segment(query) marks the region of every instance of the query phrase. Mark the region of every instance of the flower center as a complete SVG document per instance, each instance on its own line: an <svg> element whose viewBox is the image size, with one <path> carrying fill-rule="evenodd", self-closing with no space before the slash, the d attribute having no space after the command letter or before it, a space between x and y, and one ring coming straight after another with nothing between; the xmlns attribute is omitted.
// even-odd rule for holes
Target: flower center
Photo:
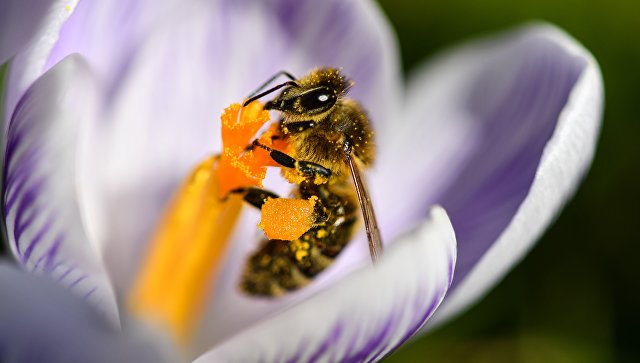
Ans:
<svg viewBox="0 0 640 363"><path fill-rule="evenodd" d="M129 308L134 313L167 328L179 343L185 344L193 331L204 306L211 281L216 277L225 248L242 206L242 197L229 191L249 186L260 186L265 176L268 154L259 150L244 152L251 139L269 119L269 115L257 101L244 108L239 105L233 105L224 110L222 118L223 151L219 157L210 157L199 164L184 182L167 210L149 244L148 250L129 295Z"/></svg>
<svg viewBox="0 0 640 363"><path fill-rule="evenodd" d="M219 175L219 162L212 157L201 163L193 172L181 187L174 201L172 202L149 244L149 248L129 297L129 307L132 312L167 328L181 344L186 342L203 307L207 287L216 274L216 269L242 205L240 196L232 196L223 202L217 197L221 186Z"/></svg>
<svg viewBox="0 0 640 363"><path fill-rule="evenodd" d="M203 311L212 281L216 278L226 246L242 206L242 194L232 192L252 187L261 187L268 166L277 166L270 157L268 152L261 148L247 149L255 135L269 119L269 115L257 101L245 107L235 104L227 107L221 117L223 149L221 155L211 157L200 163L183 183L161 221L148 246L148 250L132 288L128 300L130 311L167 329L179 344L186 345ZM294 240L311 227L314 200L278 199L266 201L260 226L270 238ZM271 137L279 130L275 124L259 138L261 144L286 150L287 145L280 139Z"/></svg>

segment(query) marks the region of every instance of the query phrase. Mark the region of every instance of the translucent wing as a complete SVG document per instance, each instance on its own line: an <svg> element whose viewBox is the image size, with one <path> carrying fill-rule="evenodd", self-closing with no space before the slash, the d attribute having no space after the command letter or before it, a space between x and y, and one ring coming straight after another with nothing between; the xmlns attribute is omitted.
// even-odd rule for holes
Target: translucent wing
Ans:
<svg viewBox="0 0 640 363"><path fill-rule="evenodd" d="M345 148L345 158L346 162L349 166L362 212L371 256L373 262L376 262L382 253L382 244L377 222L369 194L356 162L352 156L350 148Z"/></svg>

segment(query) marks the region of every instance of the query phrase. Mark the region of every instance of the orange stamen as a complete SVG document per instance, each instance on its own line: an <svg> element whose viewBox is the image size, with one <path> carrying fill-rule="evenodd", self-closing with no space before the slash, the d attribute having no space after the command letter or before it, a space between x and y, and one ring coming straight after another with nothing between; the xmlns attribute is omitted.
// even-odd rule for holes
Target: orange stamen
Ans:
<svg viewBox="0 0 640 363"><path fill-rule="evenodd" d="M179 342L184 343L193 329L202 309L210 281L215 278L221 257L242 205L242 197L228 194L230 190L251 186L260 186L266 174L266 167L253 151L244 151L256 133L269 119L269 115L257 101L245 108L235 104L225 109L222 118L223 153L218 157L212 157L199 164L179 190L150 243L150 248L129 296L129 304L131 311L144 316L168 328Z"/></svg>
<svg viewBox="0 0 640 363"><path fill-rule="evenodd" d="M130 293L129 306L132 312L148 318L168 328L172 331L178 341L184 343L192 330L202 309L210 281L215 277L219 262L243 202L239 196L232 196L223 203L218 197L220 185L217 161L213 157L204 161L198 166L180 189L177 196L169 208L150 243L151 248Z"/></svg>
<svg viewBox="0 0 640 363"><path fill-rule="evenodd" d="M264 110L262 106L259 102L253 102L245 107L238 104L233 104L226 108L221 116L222 124L222 132L223 147L235 150L244 150L250 143L252 139L263 125L270 119L268 111Z"/></svg>
<svg viewBox="0 0 640 363"><path fill-rule="evenodd" d="M223 199L230 192L236 189L252 186L262 187L262 181L266 175L266 165L264 161L266 152L258 148L248 151L246 149L259 129L269 120L269 113L262 109L262 105L258 102L253 102L244 108L238 104L234 104L226 108L222 116L222 130L223 150L220 163L221 187L218 195Z"/></svg>

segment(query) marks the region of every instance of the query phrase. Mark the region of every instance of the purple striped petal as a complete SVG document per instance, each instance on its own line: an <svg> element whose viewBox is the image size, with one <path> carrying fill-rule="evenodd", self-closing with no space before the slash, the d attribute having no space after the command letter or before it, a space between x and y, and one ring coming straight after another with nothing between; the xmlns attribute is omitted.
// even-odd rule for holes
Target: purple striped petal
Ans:
<svg viewBox="0 0 640 363"><path fill-rule="evenodd" d="M393 182L373 176L374 190L403 190L424 191L418 200L413 194L395 195L375 194L381 204L390 206L380 211L383 231L392 235L401 231L400 226L407 221L418 223L431 203L441 203L449 213L458 238L459 252L452 294L442 305L448 315L461 310L489 289L531 246L575 190L590 162L599 125L602 100L597 68L590 55L565 34L550 26L530 26L513 33L472 43L448 52L420 71L414 78L409 91L408 104L409 116L400 131L389 130L390 143L381 145L380 175L396 175L406 168L412 171L407 178ZM421 156L398 162L393 153ZM589 97L590 103L577 101L575 97Z"/></svg>
<svg viewBox="0 0 640 363"><path fill-rule="evenodd" d="M43 362L52 363L91 363L162 362L168 361L160 353L157 348L142 339L122 336L119 331L104 324L104 320L91 309L83 300L73 296L48 279L32 276L17 269L6 261L0 261L0 290L3 294L0 304L0 362L27 363Z"/></svg>
<svg viewBox="0 0 640 363"><path fill-rule="evenodd" d="M3 169L3 204L8 240L14 256L25 269L34 273L49 275L63 285L92 302L114 324L120 324L114 295L96 246L88 239L84 228L81 207L77 198L82 191L77 170L79 162L78 151L81 147L79 139L85 126L95 121L98 96L92 76L82 58L76 55L67 58L36 81L27 91L16 107L8 132Z"/></svg>
<svg viewBox="0 0 640 363"><path fill-rule="evenodd" d="M2 64L11 58L27 44L31 41L41 23L53 4L53 2L30 0L4 0L0 5L0 64Z"/></svg>
<svg viewBox="0 0 640 363"><path fill-rule="evenodd" d="M461 210L457 216L460 233L466 238L468 247L469 260L475 261L473 265L468 264L459 270L462 276L455 281L451 296L446 300L435 324L444 322L480 298L508 272L529 250L549 225L553 222L568 199L573 196L579 184L591 165L600 128L604 101L602 77L597 63L590 53L564 32L552 27L534 28L542 37L560 47L567 62L565 66L581 64L579 73L567 92L568 96L557 115L554 127L541 149L534 149L534 144L528 146L541 154L533 163L535 168L524 194L519 198L513 196L521 186L521 180L516 177L501 184L500 188L511 188L509 195L490 209L486 207L486 212L498 216L511 212L510 217L497 235L473 225L484 222L483 218L471 218ZM561 80L569 81L572 72L565 67L567 74L554 74ZM476 193L476 198L470 198L469 204L480 204ZM516 156L519 163L526 157L526 153ZM520 200L516 209L511 206L514 199ZM490 237L494 238L490 244L483 244ZM520 172L526 172L526 166L522 164ZM548 90L556 94L560 89ZM457 222L451 217L455 227Z"/></svg>
<svg viewBox="0 0 640 363"><path fill-rule="evenodd" d="M196 363L217 362L369 362L381 360L417 332L440 304L452 279L456 256L455 237L447 215L442 208L436 207L431 210L431 218L411 234L404 237L387 251L378 265L366 267L338 282L330 288L281 314L272 317L233 337L197 359Z"/></svg>

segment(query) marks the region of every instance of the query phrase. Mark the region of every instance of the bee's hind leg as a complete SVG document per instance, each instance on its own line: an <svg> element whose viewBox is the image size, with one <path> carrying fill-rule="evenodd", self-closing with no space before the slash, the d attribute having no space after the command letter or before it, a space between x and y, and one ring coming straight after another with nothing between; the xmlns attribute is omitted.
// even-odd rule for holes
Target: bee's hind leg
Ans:
<svg viewBox="0 0 640 363"><path fill-rule="evenodd" d="M270 191L258 188L252 187L247 188L239 189L232 192L234 193L243 194L244 201L257 208L262 210L262 207L269 198L280 198L278 195ZM314 209L315 223L320 223L324 222L328 219L328 215L321 201L319 201L315 204Z"/></svg>

